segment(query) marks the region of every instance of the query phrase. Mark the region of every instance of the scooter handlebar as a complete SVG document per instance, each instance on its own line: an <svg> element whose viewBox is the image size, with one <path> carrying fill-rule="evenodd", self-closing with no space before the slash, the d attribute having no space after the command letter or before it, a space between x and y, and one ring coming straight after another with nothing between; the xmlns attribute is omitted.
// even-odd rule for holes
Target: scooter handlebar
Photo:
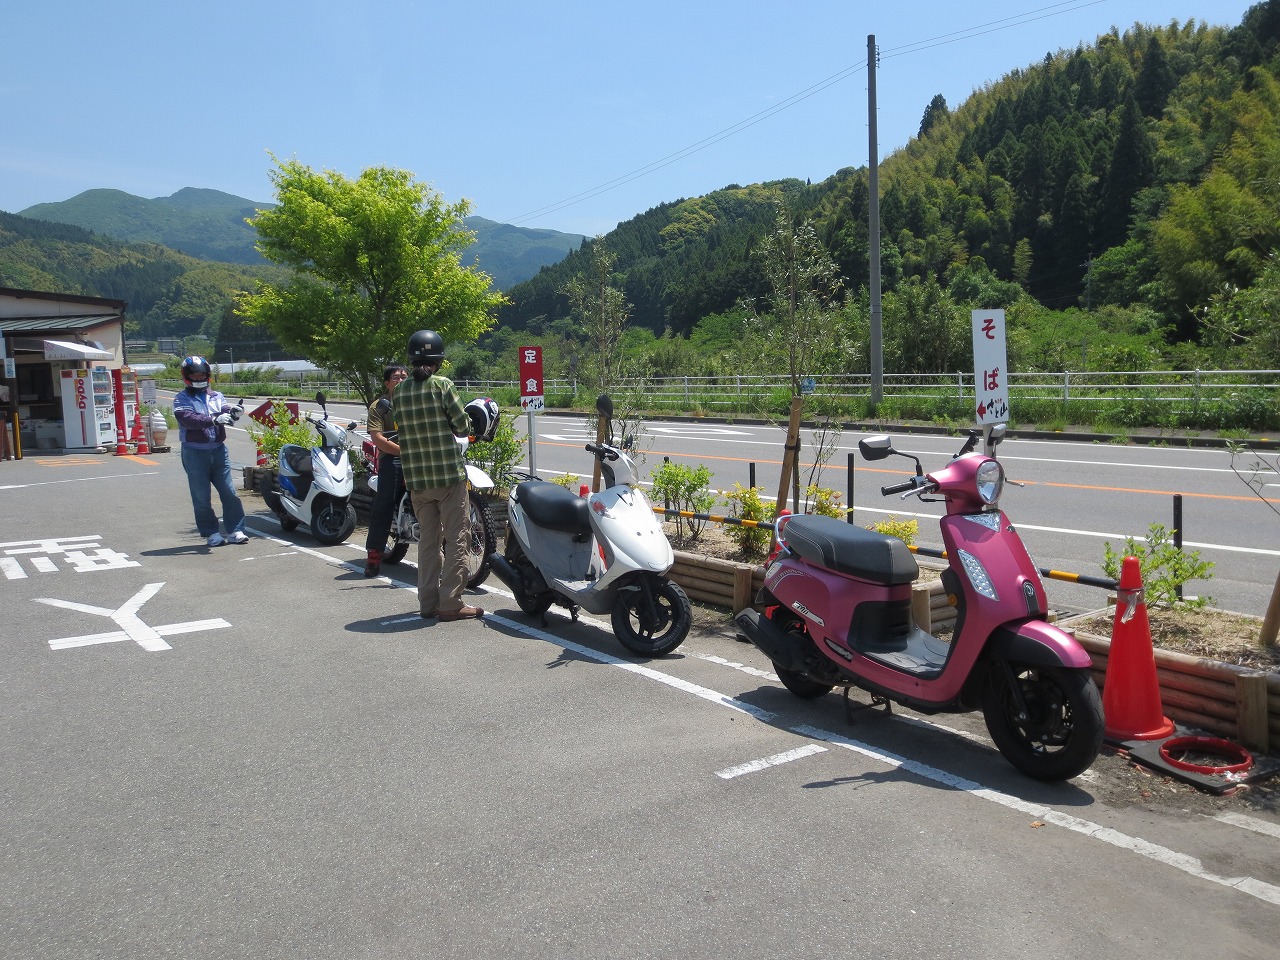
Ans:
<svg viewBox="0 0 1280 960"><path fill-rule="evenodd" d="M620 457L617 451L609 447L592 443L587 443L583 449L605 459L611 460L616 460Z"/></svg>
<svg viewBox="0 0 1280 960"><path fill-rule="evenodd" d="M882 495L887 496L913 490L916 485L914 480L909 480L902 483L881 487Z"/></svg>
<svg viewBox="0 0 1280 960"><path fill-rule="evenodd" d="M904 500L908 496L928 493L937 490L937 482L924 476L917 476L902 483L882 487L882 494L886 496L901 493Z"/></svg>

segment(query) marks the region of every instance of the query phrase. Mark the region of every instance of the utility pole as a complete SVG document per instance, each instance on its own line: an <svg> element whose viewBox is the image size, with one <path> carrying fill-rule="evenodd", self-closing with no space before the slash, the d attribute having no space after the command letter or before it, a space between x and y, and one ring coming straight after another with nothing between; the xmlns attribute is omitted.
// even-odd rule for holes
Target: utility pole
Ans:
<svg viewBox="0 0 1280 960"><path fill-rule="evenodd" d="M879 202L878 197L878 152L876 74L878 54L874 35L867 35L868 59L869 149L869 247L870 313L870 342L871 404L878 407L883 398L883 356Z"/></svg>

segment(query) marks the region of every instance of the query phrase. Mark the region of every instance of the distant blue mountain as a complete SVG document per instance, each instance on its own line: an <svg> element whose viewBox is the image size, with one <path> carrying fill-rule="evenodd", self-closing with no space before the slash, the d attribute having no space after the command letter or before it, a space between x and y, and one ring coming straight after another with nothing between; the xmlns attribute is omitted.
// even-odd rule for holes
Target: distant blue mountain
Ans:
<svg viewBox="0 0 1280 960"><path fill-rule="evenodd" d="M186 187L167 197L145 199L114 189L93 189L61 202L37 204L17 213L23 217L78 226L102 235L132 242L156 243L201 259L251 265L265 262L255 248L256 233L244 222L258 210L272 206L214 190ZM476 242L467 249L466 261L474 257L502 291L536 275L545 266L555 264L581 245L585 236L549 230L523 228L470 216L463 223L476 234Z"/></svg>

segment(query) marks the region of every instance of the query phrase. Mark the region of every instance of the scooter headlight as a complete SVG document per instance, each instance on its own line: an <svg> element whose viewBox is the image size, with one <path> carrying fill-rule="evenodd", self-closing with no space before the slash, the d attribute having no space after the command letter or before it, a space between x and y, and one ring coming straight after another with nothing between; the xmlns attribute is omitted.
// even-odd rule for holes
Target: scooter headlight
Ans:
<svg viewBox="0 0 1280 960"><path fill-rule="evenodd" d="M984 502L989 505L997 503L1002 491L1004 480L1004 473L1003 468L999 462L993 459L987 459L977 469L975 477L976 488L979 495Z"/></svg>

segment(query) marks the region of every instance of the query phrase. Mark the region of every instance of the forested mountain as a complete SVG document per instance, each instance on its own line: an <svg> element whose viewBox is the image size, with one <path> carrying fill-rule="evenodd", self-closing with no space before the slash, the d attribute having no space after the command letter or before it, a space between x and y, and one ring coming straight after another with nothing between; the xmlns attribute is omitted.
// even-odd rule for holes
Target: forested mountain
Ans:
<svg viewBox="0 0 1280 960"><path fill-rule="evenodd" d="M1093 44L1052 54L979 90L952 112L940 95L924 108L919 136L881 163L881 261L885 291L905 296L935 288L953 301L1005 307L1019 298L1051 309L1125 307L1136 325L1160 329L1169 343L1202 341L1207 317L1230 321L1230 299L1248 291L1270 270L1280 288L1280 0L1251 7L1238 27L1228 29L1189 22L1112 31ZM763 288L761 264L753 252L772 225L771 194L782 196L795 219L811 217L855 301L868 282L868 170L846 168L819 184L789 181L723 190L653 208L601 239L616 256L614 282L631 304L631 325L687 336L706 315L725 312ZM502 314L506 325L546 331L569 312L562 284L589 262L586 248L508 292L513 302ZM1280 328L1273 298L1270 319Z"/></svg>
<svg viewBox="0 0 1280 960"><path fill-rule="evenodd" d="M211 342L218 339L236 292L253 288L258 278L282 278L281 268L201 260L156 244L130 243L101 236L76 226L31 219L0 212L0 286L121 299L128 303L127 326L129 336L143 338L203 336ZM270 338L259 332L254 336L270 347Z"/></svg>
<svg viewBox="0 0 1280 960"><path fill-rule="evenodd" d="M968 369L968 310L977 306L1009 309L1010 363L1020 369L1135 369L1163 364L1280 367L1280 0L1265 0L1230 29L1191 22L1117 30L995 80L953 109L939 96L921 107L919 135L880 164L885 369L905 373ZM775 228L779 200L793 221L809 220L845 280L840 353L848 370L866 371L869 176L865 168L844 168L818 184L794 179L727 187L702 197L674 200L635 216L598 240L467 219L480 238L469 250L512 299L481 346L452 355L472 375L506 375L510 360L493 361L517 337L548 342L548 376L560 376L593 353L581 317L572 317L565 284L588 274L597 242L613 257L611 283L628 302L635 371L717 372L740 362L746 302L769 294L760 248ZM271 267L198 260L155 245L108 240L102 235L124 230L230 258L229 226L238 221L246 250L254 237L242 221L255 204L214 191L188 189L153 202L106 190L25 211L54 219L80 216L96 233L0 213L0 284L124 298L138 336L199 332L227 343L256 343L262 332L241 330L229 313L230 296Z"/></svg>
<svg viewBox="0 0 1280 960"><path fill-rule="evenodd" d="M65 201L38 204L17 212L23 217L73 225L121 240L162 245L196 258L242 264L264 265L265 261L254 248L256 234L245 222L261 204L215 190L187 187L168 197L147 199L113 189L96 189L85 191Z"/></svg>
<svg viewBox="0 0 1280 960"><path fill-rule="evenodd" d="M22 217L74 225L120 240L159 244L200 259L259 266L267 263L255 249L257 234L246 222L259 209L273 207L215 190L187 187L168 197L146 199L113 189L93 189L61 202L37 204L18 213ZM480 269L491 276L497 289L505 289L535 275L540 268L560 260L584 241L584 236L550 230L515 227L478 217L467 217L463 225L477 237L465 254L479 263Z"/></svg>

